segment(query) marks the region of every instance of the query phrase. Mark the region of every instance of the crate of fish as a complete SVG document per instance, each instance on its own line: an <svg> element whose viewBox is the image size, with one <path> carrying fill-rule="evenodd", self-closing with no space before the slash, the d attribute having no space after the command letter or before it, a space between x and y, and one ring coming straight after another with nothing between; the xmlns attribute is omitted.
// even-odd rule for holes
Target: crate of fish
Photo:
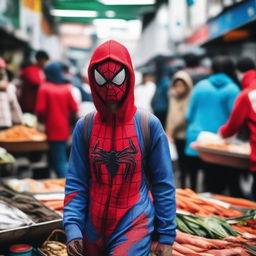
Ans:
<svg viewBox="0 0 256 256"><path fill-rule="evenodd" d="M17 193L5 188L0 186L0 248L14 243L21 242L30 242L44 240L49 234L53 229L61 228L62 224L62 219L61 215L50 209L30 195L23 193Z"/></svg>

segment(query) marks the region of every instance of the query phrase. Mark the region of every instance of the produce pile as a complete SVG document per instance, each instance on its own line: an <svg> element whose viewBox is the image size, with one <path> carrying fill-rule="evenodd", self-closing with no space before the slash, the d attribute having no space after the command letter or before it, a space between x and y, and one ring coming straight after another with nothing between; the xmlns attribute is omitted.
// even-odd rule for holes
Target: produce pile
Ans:
<svg viewBox="0 0 256 256"><path fill-rule="evenodd" d="M27 142L36 141L34 142L41 141L46 141L46 136L45 134L40 132L35 129L20 125L21 126L15 126L11 128L0 132L0 141L3 142Z"/></svg>
<svg viewBox="0 0 256 256"><path fill-rule="evenodd" d="M51 179L43 180L41 181L28 178L24 179L9 179L4 181L4 184L13 190L19 192L27 192L35 194L36 193L47 193L60 192L64 193L65 185L65 179L64 178L56 179Z"/></svg>
<svg viewBox="0 0 256 256"><path fill-rule="evenodd" d="M234 207L240 208L243 209L256 209L256 202L253 202L249 200L240 198L235 198L227 196L219 195L213 195L213 197L224 202L228 203Z"/></svg>
<svg viewBox="0 0 256 256"><path fill-rule="evenodd" d="M177 227L180 230L188 234L194 235L207 238L218 239L222 239L226 238L230 236L237 236L238 234L228 223L226 220L215 216L208 217L204 217L192 215L177 213L176 219Z"/></svg>
<svg viewBox="0 0 256 256"><path fill-rule="evenodd" d="M221 150L236 153L247 155L249 155L251 151L251 149L249 143L246 143L242 142L236 138L226 139L221 138L218 134L216 134L208 132L201 132L199 136L198 137L196 144L199 146L209 148Z"/></svg>
<svg viewBox="0 0 256 256"><path fill-rule="evenodd" d="M173 246L173 256L180 256L184 255L191 256L200 256L198 255L207 256L230 256L234 255L245 256L250 256L246 251L250 249L244 245L243 239L234 237L228 237L223 240L215 239L209 239L196 236L177 231L177 235L176 240Z"/></svg>
<svg viewBox="0 0 256 256"><path fill-rule="evenodd" d="M242 212L238 210L228 208L207 200L201 197L196 193L189 189L176 189L176 198L177 210L180 210L189 213L197 215L207 216L211 216L213 215L221 217L226 218L238 217L242 215Z"/></svg>
<svg viewBox="0 0 256 256"><path fill-rule="evenodd" d="M176 193L177 207L177 213L176 217L177 227L177 237L173 247L174 251L173 256L188 255L218 256L247 255L256 255L256 203L243 199L217 195L213 195L213 201L204 198L189 189L177 189Z"/></svg>

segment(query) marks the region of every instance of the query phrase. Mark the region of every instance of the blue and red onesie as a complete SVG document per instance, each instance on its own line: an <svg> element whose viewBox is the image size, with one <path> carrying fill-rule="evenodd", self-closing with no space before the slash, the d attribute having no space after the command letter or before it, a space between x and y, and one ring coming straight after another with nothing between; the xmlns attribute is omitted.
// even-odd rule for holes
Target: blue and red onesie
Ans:
<svg viewBox="0 0 256 256"><path fill-rule="evenodd" d="M117 42L111 40L98 47L93 54L88 71L90 84L94 101L97 111L91 123L89 146L86 147L84 132L84 119L78 121L73 134L72 149L66 183L66 192L63 222L68 241L83 238L86 252L89 256L111 255L116 256L147 256L150 250L152 232L156 233L156 238L159 243L172 245L175 239L175 214L176 210L174 181L168 143L165 133L158 119L151 114L149 120L151 147L147 159L152 179L150 188L153 199L151 198L144 168L145 148L143 141L143 136L140 124L140 115L134 104L134 72L129 54L126 48ZM111 109L114 104L117 110Z"/></svg>

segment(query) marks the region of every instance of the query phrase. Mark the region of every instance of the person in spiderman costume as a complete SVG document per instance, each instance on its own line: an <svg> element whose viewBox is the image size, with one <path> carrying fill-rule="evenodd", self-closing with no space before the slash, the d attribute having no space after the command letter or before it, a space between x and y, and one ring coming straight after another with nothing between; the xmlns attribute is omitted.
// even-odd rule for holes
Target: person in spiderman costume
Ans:
<svg viewBox="0 0 256 256"><path fill-rule="evenodd" d="M73 132L72 148L66 182L63 225L67 236L67 244L69 255L78 256L82 255L95 256L109 255L114 256L148 256L151 250L152 234L156 235L156 242L153 250L157 256L171 256L176 233L175 214L176 214L175 191L171 160L167 138L159 120L151 113L148 120L150 131L150 151L147 157L148 164L152 181L149 188L144 162L145 150L140 122L140 114L134 104L134 72L130 56L126 48L118 42L112 40L104 43L95 50L88 69L90 87L97 111L92 117L89 142L85 144L85 129L89 130L90 123L85 127L84 119L79 120Z"/></svg>

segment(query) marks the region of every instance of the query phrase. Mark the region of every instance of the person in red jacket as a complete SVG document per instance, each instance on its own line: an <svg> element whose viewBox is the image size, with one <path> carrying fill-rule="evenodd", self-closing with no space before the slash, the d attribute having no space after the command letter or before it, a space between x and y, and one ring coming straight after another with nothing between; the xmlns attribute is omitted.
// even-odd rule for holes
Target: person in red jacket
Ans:
<svg viewBox="0 0 256 256"><path fill-rule="evenodd" d="M242 81L242 87L243 91L238 97L235 102L234 108L228 121L225 125L221 127L219 133L225 138L230 137L237 133L246 125L247 125L250 131L250 137L251 153L250 157L251 165L250 169L254 176L253 190L252 192L255 199L256 199L256 70L250 70L244 74Z"/></svg>
<svg viewBox="0 0 256 256"><path fill-rule="evenodd" d="M66 82L63 73L61 64L57 62L52 62L45 67L46 82L42 84L39 90L38 95L36 107L36 112L39 117L45 124L47 134L49 143L50 151L50 161L53 168L56 172L59 177L65 177L67 169L67 141L70 136L70 124L69 124L71 115L78 111L78 107L72 95L71 90L72 85L67 83Z"/></svg>
<svg viewBox="0 0 256 256"><path fill-rule="evenodd" d="M35 109L36 102L38 90L40 85L42 84L45 78L43 70L43 68L48 61L49 57L47 53L43 51L38 51L35 56L36 60L36 64L29 65L25 65L21 71L20 78L22 82L21 84L20 103L21 107L24 113L25 112L34 113Z"/></svg>

